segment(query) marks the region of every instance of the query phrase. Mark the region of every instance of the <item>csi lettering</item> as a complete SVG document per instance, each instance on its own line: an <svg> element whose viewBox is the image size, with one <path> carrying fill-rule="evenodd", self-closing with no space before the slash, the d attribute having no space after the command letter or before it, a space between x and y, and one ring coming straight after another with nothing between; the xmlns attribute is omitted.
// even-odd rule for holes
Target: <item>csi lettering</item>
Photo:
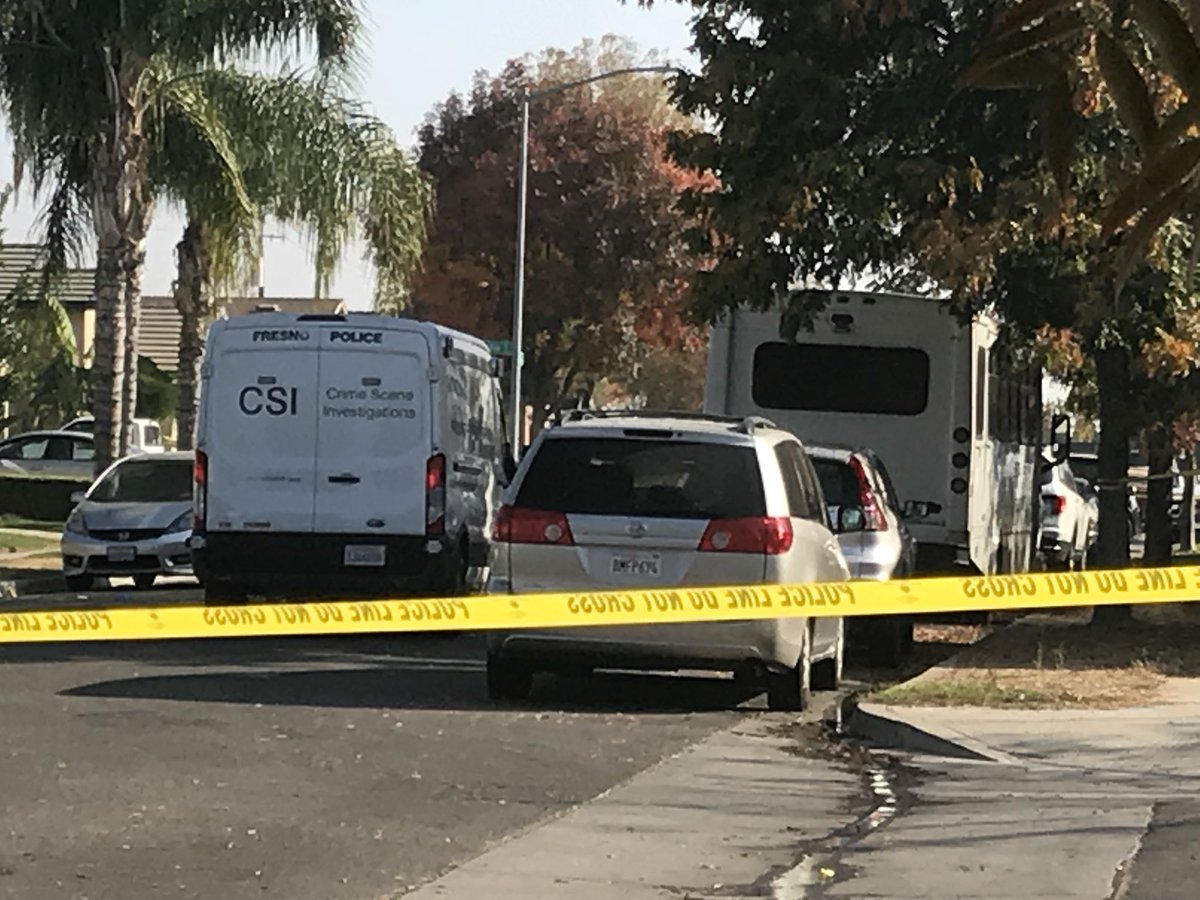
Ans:
<svg viewBox="0 0 1200 900"><path fill-rule="evenodd" d="M297 415L298 389L294 387L276 386L267 388L251 385L243 388L238 395L238 405L243 415L254 416L264 413L271 416Z"/></svg>

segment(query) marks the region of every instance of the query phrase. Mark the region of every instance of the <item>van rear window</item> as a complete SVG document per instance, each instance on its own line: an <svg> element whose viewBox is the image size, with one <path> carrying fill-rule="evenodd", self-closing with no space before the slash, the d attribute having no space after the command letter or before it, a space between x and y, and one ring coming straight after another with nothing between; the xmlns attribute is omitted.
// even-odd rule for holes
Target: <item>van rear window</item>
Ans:
<svg viewBox="0 0 1200 900"><path fill-rule="evenodd" d="M930 361L927 354L916 348L875 347L769 342L760 345L755 352L752 379L752 398L757 407L768 409L896 415L919 415L927 408L930 378Z"/></svg>
<svg viewBox="0 0 1200 900"><path fill-rule="evenodd" d="M827 506L856 508L861 506L860 489L857 477L848 463L829 459L813 458L812 461L822 488Z"/></svg>
<svg viewBox="0 0 1200 900"><path fill-rule="evenodd" d="M565 437L547 439L535 453L516 500L520 507L574 514L608 515L700 519L736 518L765 515L765 503L756 455L752 447L697 442Z"/></svg>

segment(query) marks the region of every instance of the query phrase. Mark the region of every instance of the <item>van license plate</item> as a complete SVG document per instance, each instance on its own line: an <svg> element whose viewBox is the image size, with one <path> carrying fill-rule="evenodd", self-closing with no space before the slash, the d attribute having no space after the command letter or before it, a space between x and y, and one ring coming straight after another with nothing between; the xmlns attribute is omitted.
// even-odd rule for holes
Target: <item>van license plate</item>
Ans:
<svg viewBox="0 0 1200 900"><path fill-rule="evenodd" d="M134 561L136 557L136 547L132 546L111 546L107 548L107 559L111 562L121 563Z"/></svg>
<svg viewBox="0 0 1200 900"><path fill-rule="evenodd" d="M659 577L661 574L660 559L652 557L633 558L629 557L613 556L612 561L612 574L617 575L643 577Z"/></svg>
<svg viewBox="0 0 1200 900"><path fill-rule="evenodd" d="M347 545L344 549L344 564L348 566L369 567L383 567L386 562L386 548L382 545Z"/></svg>

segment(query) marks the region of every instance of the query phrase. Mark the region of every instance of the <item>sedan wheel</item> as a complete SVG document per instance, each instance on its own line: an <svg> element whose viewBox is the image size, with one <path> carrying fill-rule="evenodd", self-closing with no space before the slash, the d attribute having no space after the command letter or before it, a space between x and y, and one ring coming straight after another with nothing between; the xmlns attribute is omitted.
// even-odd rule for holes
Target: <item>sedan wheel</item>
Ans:
<svg viewBox="0 0 1200 900"><path fill-rule="evenodd" d="M157 576L152 573L135 574L133 578L136 589L147 590L154 586Z"/></svg>
<svg viewBox="0 0 1200 900"><path fill-rule="evenodd" d="M91 590L94 585L94 578L89 575L69 575L63 577L69 591L74 592L85 592Z"/></svg>

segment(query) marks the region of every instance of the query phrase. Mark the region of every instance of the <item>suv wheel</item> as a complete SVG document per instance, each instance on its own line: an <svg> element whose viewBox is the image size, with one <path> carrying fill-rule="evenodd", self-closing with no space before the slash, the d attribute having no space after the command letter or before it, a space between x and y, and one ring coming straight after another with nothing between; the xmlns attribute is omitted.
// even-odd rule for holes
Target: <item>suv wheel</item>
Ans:
<svg viewBox="0 0 1200 900"><path fill-rule="evenodd" d="M838 623L835 656L813 663L811 667L810 685L813 690L832 691L838 688L842 679L844 664L845 632L845 619L839 619Z"/></svg>
<svg viewBox="0 0 1200 900"><path fill-rule="evenodd" d="M769 672L767 676L767 696L769 709L781 711L802 711L809 705L811 682L811 646L809 636L810 629L806 627L800 657L795 666L782 672Z"/></svg>
<svg viewBox="0 0 1200 900"><path fill-rule="evenodd" d="M487 694L491 701L522 701L528 699L532 691L533 671L531 667L503 656L490 650L487 655L486 666Z"/></svg>

